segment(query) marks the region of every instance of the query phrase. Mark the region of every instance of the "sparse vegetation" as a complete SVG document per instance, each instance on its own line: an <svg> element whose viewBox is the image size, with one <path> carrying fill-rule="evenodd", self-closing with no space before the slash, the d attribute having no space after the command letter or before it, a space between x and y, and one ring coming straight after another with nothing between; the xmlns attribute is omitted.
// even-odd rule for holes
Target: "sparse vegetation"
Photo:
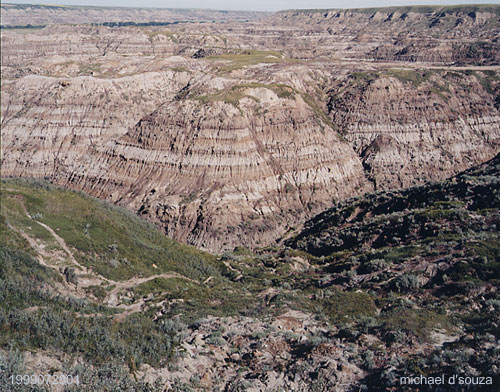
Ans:
<svg viewBox="0 0 500 392"><path fill-rule="evenodd" d="M220 72L226 73L246 67L264 63L278 63L283 61L283 56L280 52L274 51L245 50L240 52L207 57L207 59L220 61L221 60L229 62L229 64L220 66L219 69Z"/></svg>
<svg viewBox="0 0 500 392"><path fill-rule="evenodd" d="M214 94L197 96L196 99L204 103L219 101L231 104L239 108L239 101L244 98L248 98L256 102L260 101L256 97L245 92L246 89L251 89L264 88L269 89L275 93L279 98L286 99L293 99L296 93L295 89L283 84L273 84L251 83L244 84L235 85L228 89L220 91Z"/></svg>

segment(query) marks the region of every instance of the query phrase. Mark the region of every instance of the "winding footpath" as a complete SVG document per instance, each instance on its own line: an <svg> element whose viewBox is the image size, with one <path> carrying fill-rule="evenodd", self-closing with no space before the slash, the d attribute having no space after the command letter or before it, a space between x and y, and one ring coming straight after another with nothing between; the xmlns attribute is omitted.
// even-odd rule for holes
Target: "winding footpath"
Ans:
<svg viewBox="0 0 500 392"><path fill-rule="evenodd" d="M114 286L107 294L103 301L108 306L124 310L125 311L117 315L117 319L122 319L130 314L141 311L145 301L143 297L133 304L126 304L120 303L119 293L123 291L131 289L141 284L158 278L162 279L175 278L183 279L198 285L201 284L199 282L173 271L144 277L135 277L125 281L115 281L107 278L84 266L79 263L63 238L61 237L49 226L32 217L28 212L21 195L15 196L22 208L27 218L44 228L54 239L67 255L72 264L86 276L82 277L79 276L80 288L76 285L70 284L66 284L61 292L65 294L69 294L78 297L86 297L86 293L81 290L89 286L100 285L104 283L109 285ZM62 275L58 267L45 261L52 256L32 237L19 228L17 229L10 225L8 226L18 232L37 252L37 259L39 263L45 267L53 269ZM15 192L15 189L4 189L8 191Z"/></svg>

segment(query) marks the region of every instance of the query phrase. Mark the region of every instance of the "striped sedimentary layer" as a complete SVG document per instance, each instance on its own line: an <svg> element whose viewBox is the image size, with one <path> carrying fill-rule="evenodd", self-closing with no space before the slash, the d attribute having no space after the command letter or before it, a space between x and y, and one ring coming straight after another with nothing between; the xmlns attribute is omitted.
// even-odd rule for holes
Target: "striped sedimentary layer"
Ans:
<svg viewBox="0 0 500 392"><path fill-rule="evenodd" d="M207 102L205 97L177 100L165 104L143 119L130 131L98 151L94 169L73 172L70 181L73 187L92 188L92 193L124 204L162 224L166 232L176 238L209 249L222 249L242 245L265 245L301 220L331 204L334 199L344 198L372 188L363 174L363 168L356 154L331 126L317 117L300 95L292 93L286 98L280 98L270 87L243 88L235 101L215 100Z"/></svg>

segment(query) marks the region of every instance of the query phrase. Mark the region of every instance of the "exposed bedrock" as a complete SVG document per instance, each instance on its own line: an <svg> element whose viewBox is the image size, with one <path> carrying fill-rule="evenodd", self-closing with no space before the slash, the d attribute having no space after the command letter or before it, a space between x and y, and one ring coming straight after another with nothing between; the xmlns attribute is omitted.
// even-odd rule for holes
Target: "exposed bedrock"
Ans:
<svg viewBox="0 0 500 392"><path fill-rule="evenodd" d="M500 113L496 102L500 89L498 74L486 72L468 73L439 70L417 70L391 69L384 72L356 72L329 91L328 111L332 121L342 129L344 136L351 144L362 160L366 173L378 189L398 188L419 184L425 181L442 179L472 166L474 162L483 162L495 155L500 149Z"/></svg>
<svg viewBox="0 0 500 392"><path fill-rule="evenodd" d="M2 30L1 133L1 175L46 178L57 183L123 205L160 225L171 237L217 252L239 245L265 246L288 234L302 222L337 201L369 191L404 187L442 179L492 158L500 151L500 70L498 66L499 6L470 7L415 7L364 10L290 11L246 23L208 23L142 27L69 26L61 25L30 31Z"/></svg>
<svg viewBox="0 0 500 392"><path fill-rule="evenodd" d="M97 160L91 170L85 167L72 173L69 179L70 186L92 191L96 196L108 197L160 222L168 234L178 239L208 249L232 248L237 244L252 245L265 245L298 222L331 204L334 199L340 199L371 189L371 184L366 180L361 163L351 147L328 125L317 118L301 96L290 91L290 97L280 99L271 88L239 88L232 104L215 95L170 102L144 118L131 131L96 151Z"/></svg>

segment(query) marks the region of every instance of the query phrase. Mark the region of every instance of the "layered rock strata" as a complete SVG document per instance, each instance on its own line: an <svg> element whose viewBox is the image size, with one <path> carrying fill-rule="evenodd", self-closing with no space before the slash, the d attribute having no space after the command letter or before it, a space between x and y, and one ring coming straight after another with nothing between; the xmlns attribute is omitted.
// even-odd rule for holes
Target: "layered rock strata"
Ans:
<svg viewBox="0 0 500 392"><path fill-rule="evenodd" d="M475 162L483 162L496 154L500 147L500 113L497 108L500 95L500 85L497 74L486 72L454 72L446 70L420 70L390 69L383 72L358 72L352 74L329 91L328 111L333 122L338 125L361 159L366 173L378 189L398 188L419 184L427 180L438 180L452 175L469 167ZM490 86L492 94L483 86Z"/></svg>
<svg viewBox="0 0 500 392"><path fill-rule="evenodd" d="M91 190L98 197L108 197L160 222L167 233L178 239L208 249L232 248L238 244L251 245L264 245L297 222L329 205L333 199L341 199L372 188L363 174L363 168L357 156L347 143L327 124L317 119L312 110L299 94L282 99L270 88L238 88L238 97L232 102L218 101L218 96L206 96L174 101L163 105L150 115L143 118L133 129L114 141L98 148L93 166L74 170L68 178L68 186Z"/></svg>
<svg viewBox="0 0 500 392"><path fill-rule="evenodd" d="M246 23L206 24L154 27L52 26L33 33L2 31L2 176L44 177L61 184L123 205L161 225L169 236L217 252L237 245L267 246L334 201L375 189L399 188L444 178L493 157L500 150L500 67L493 65L495 58L480 50L469 66L451 66L452 58L444 51L440 59L428 55L435 50L432 32L450 24L453 18L473 18L460 9L444 15L432 29L427 23L438 11L422 13L406 10L407 16L387 19L392 10L279 13L265 21ZM452 47L459 42L497 44L498 27L495 7L476 7L476 21L467 40L460 24L443 32L441 44ZM384 62L368 61L386 45L394 50L409 41L423 45L422 58L406 61L386 55Z"/></svg>

